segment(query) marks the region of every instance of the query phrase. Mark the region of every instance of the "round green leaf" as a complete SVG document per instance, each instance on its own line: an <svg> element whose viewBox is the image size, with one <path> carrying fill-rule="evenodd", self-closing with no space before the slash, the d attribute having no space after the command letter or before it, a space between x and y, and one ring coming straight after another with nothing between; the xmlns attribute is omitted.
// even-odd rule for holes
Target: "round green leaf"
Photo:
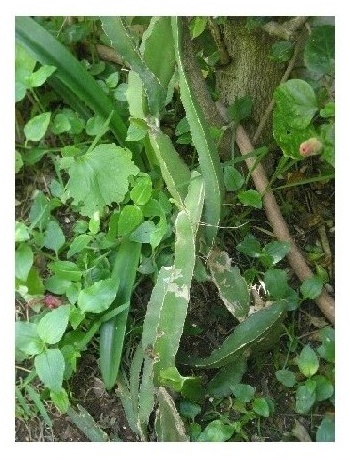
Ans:
<svg viewBox="0 0 350 460"><path fill-rule="evenodd" d="M322 25L314 28L306 43L304 53L305 66L311 71L321 75L327 74L330 75L334 75L335 51L335 27L331 25Z"/></svg>
<svg viewBox="0 0 350 460"><path fill-rule="evenodd" d="M279 62L284 62L289 61L292 55L294 46L292 45L294 44L289 41L277 41L279 42L275 42L272 46L271 53L269 57L273 60Z"/></svg>
<svg viewBox="0 0 350 460"><path fill-rule="evenodd" d="M181 400L179 406L179 412L182 416L192 420L193 421L196 416L201 412L201 406L195 403L185 400Z"/></svg>
<svg viewBox="0 0 350 460"><path fill-rule="evenodd" d="M54 272L57 277L67 280L76 282L80 281L82 275L82 271L78 267L76 264L70 261L56 261L48 265L50 270Z"/></svg>
<svg viewBox="0 0 350 460"><path fill-rule="evenodd" d="M44 136L48 127L50 120L51 112L46 112L30 119L26 124L24 128L25 137L27 141L40 141Z"/></svg>
<svg viewBox="0 0 350 460"><path fill-rule="evenodd" d="M316 373L319 367L319 360L314 350L309 346L311 345L306 345L301 352L297 360L298 367L305 377L310 377Z"/></svg>
<svg viewBox="0 0 350 460"><path fill-rule="evenodd" d="M245 190L247 191L242 191L237 194L238 198L241 203L245 206L251 206L255 208L261 209L262 207L262 199L260 193L255 190Z"/></svg>
<svg viewBox="0 0 350 460"><path fill-rule="evenodd" d="M15 153L15 172L16 174L20 171L23 166L23 161L21 153L16 150Z"/></svg>
<svg viewBox="0 0 350 460"><path fill-rule="evenodd" d="M138 227L136 229L130 236L129 239L132 241L143 243L150 243L151 241L152 234L153 234L157 231L157 227L155 223L152 221L145 221Z"/></svg>
<svg viewBox="0 0 350 460"><path fill-rule="evenodd" d="M48 389L59 392L62 386L64 370L65 366L64 357L59 349L48 349L35 357L34 361L35 369L40 379Z"/></svg>
<svg viewBox="0 0 350 460"><path fill-rule="evenodd" d="M68 252L67 253L67 258L69 258L85 249L92 239L92 236L84 234L76 236L71 244Z"/></svg>
<svg viewBox="0 0 350 460"><path fill-rule="evenodd" d="M15 324L15 345L17 349L30 356L36 355L42 352L44 347L44 344L40 338L38 333L36 324L23 321L17 321Z"/></svg>
<svg viewBox="0 0 350 460"><path fill-rule="evenodd" d="M52 293L57 295L61 295L65 294L67 289L70 287L71 283L72 282L66 279L63 279L55 275L46 279L44 283L46 290L47 290Z"/></svg>
<svg viewBox="0 0 350 460"><path fill-rule="evenodd" d="M44 342L50 344L54 344L58 342L62 337L67 327L70 313L70 305L63 305L48 313L43 317L41 319L38 325L37 330L40 337Z"/></svg>
<svg viewBox="0 0 350 460"><path fill-rule="evenodd" d="M241 175L239 171L231 165L226 165L224 168L224 181L225 187L227 191L236 191L240 189L243 185L245 181L244 177Z"/></svg>
<svg viewBox="0 0 350 460"><path fill-rule="evenodd" d="M301 385L303 386L299 386L296 392L296 403L295 408L296 412L300 414L304 414L308 412L311 408L316 400L316 394L315 389L313 389L305 385Z"/></svg>
<svg viewBox="0 0 350 460"><path fill-rule="evenodd" d="M272 257L273 264L276 264L286 256L290 250L290 246L291 246L289 242L275 241L268 243L264 248L264 252L265 252Z"/></svg>
<svg viewBox="0 0 350 460"><path fill-rule="evenodd" d="M325 376L321 375L316 375L311 379L316 382L316 401L322 401L327 400L327 399L332 397L334 392L334 388L332 384Z"/></svg>
<svg viewBox="0 0 350 460"><path fill-rule="evenodd" d="M33 261L34 255L33 257L33 252L30 246L25 243L21 243L15 252L15 274L16 278L24 282L26 281L31 267L32 267Z"/></svg>
<svg viewBox="0 0 350 460"><path fill-rule="evenodd" d="M33 87L37 87L41 86L45 83L46 79L52 75L56 69L56 67L49 65L44 65L30 75L27 80L28 86Z"/></svg>
<svg viewBox="0 0 350 460"><path fill-rule="evenodd" d="M71 126L68 115L64 113L58 113L55 117L53 121L52 128L52 132L57 135L62 133L64 132L68 132L71 128Z"/></svg>
<svg viewBox="0 0 350 460"><path fill-rule="evenodd" d="M288 276L286 271L279 269L270 269L266 271L264 280L266 288L269 294L272 299L277 300L284 299L287 295L289 289L288 282Z"/></svg>
<svg viewBox="0 0 350 460"><path fill-rule="evenodd" d="M328 415L326 415L323 419L316 433L316 442L334 442L335 440L335 423L334 416Z"/></svg>
<svg viewBox="0 0 350 460"><path fill-rule="evenodd" d="M269 405L265 398L257 398L253 401L252 406L252 407L255 413L261 416L265 417L269 417L270 413L270 410Z"/></svg>
<svg viewBox="0 0 350 460"><path fill-rule="evenodd" d="M239 384L231 385L232 394L233 393L236 398L243 402L250 402L253 397L255 393L255 388L249 385L245 384L237 383Z"/></svg>
<svg viewBox="0 0 350 460"><path fill-rule="evenodd" d="M244 237L243 241L242 241L236 246L237 250L251 257L259 257L260 254L262 249L260 243L253 235L249 233Z"/></svg>
<svg viewBox="0 0 350 460"><path fill-rule="evenodd" d="M62 230L60 226L57 222L52 220L48 224L45 231L44 246L48 249L54 250L56 252L62 247L65 242L65 237Z"/></svg>
<svg viewBox="0 0 350 460"><path fill-rule="evenodd" d="M106 310L111 304L115 298L118 288L118 282L114 279L109 279L96 282L91 286L81 291L78 296L78 305L80 309L84 312L100 313Z"/></svg>
<svg viewBox="0 0 350 460"><path fill-rule="evenodd" d="M286 387L290 388L293 387L296 383L296 379L295 374L291 371L284 369L285 370L280 370L275 373L277 380L281 383Z"/></svg>
<svg viewBox="0 0 350 460"><path fill-rule="evenodd" d="M320 356L327 361L333 363L335 362L335 333L333 328L329 326L324 328L320 331L320 335L322 340L322 342L321 346L317 348L317 351Z"/></svg>
<svg viewBox="0 0 350 460"><path fill-rule="evenodd" d="M305 300L306 299L315 299L321 294L323 286L323 281L321 277L316 275L312 277L305 280L300 287L300 290Z"/></svg>
<svg viewBox="0 0 350 460"><path fill-rule="evenodd" d="M15 223L15 242L22 242L27 241L30 237L29 232L27 227L23 222L17 221Z"/></svg>
<svg viewBox="0 0 350 460"><path fill-rule="evenodd" d="M226 424L220 420L214 420L208 424L204 431L198 436L197 441L202 442L224 442L230 439L235 431L234 426Z"/></svg>

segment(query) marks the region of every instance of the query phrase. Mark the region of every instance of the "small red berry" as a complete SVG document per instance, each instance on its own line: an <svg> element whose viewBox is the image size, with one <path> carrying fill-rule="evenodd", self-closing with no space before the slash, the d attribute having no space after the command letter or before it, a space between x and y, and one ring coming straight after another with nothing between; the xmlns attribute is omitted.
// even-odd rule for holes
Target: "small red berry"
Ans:
<svg viewBox="0 0 350 460"><path fill-rule="evenodd" d="M46 294L43 301L45 306L48 308L53 309L58 307L62 305L63 303L62 299L60 298L52 295Z"/></svg>

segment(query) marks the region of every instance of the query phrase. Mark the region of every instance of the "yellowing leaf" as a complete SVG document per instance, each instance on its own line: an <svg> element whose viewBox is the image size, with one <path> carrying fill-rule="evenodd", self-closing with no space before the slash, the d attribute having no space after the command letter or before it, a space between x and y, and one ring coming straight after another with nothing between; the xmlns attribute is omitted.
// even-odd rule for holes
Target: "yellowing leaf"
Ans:
<svg viewBox="0 0 350 460"><path fill-rule="evenodd" d="M132 175L137 175L139 171L131 159L132 155L128 149L118 147L114 144L106 144L98 146L83 156L74 159L68 170L70 177L67 187L70 194L73 198L73 203L77 205L81 204L80 214L87 216L92 217L96 211L102 212L104 207L114 202L119 203L123 200L128 190L129 183L127 178Z"/></svg>

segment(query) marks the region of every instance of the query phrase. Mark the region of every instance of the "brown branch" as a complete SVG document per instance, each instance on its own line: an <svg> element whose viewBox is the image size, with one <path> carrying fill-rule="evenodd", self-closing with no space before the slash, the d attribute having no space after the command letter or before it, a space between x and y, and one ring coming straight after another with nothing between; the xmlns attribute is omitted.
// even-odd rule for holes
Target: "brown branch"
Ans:
<svg viewBox="0 0 350 460"><path fill-rule="evenodd" d="M291 248L288 257L289 263L301 282L313 276L313 273L307 264L302 254L291 236L287 225L282 215L272 191L268 190L269 184L263 167L260 162L257 166L254 158L246 158L246 163L249 169L257 191L263 196L263 201L266 215L273 229L275 236L281 241L289 241ZM335 306L334 299L323 289L322 293L315 301L320 309L330 322L334 325L335 321ZM238 126L236 133L236 141L242 155L246 155L254 149L248 136L242 126Z"/></svg>

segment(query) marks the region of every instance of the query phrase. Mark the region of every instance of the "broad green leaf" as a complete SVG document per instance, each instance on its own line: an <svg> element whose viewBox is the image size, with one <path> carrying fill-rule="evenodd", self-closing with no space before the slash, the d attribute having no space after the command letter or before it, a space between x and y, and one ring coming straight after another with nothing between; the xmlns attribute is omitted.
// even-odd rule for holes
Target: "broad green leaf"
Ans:
<svg viewBox="0 0 350 460"><path fill-rule="evenodd" d="M59 391L55 391L51 390L50 393L50 397L53 402L60 412L61 414L65 414L68 410L70 403L68 395L65 389L61 388Z"/></svg>
<svg viewBox="0 0 350 460"><path fill-rule="evenodd" d="M292 42L288 41L278 41L274 43L273 43L271 48L271 52L269 56L273 61L281 62L285 62L289 61L292 56L294 46Z"/></svg>
<svg viewBox="0 0 350 460"><path fill-rule="evenodd" d="M62 295L66 293L66 291L70 286L71 285L71 281L59 277L55 275L53 275L45 280L44 284L47 291L52 292L52 293L58 295Z"/></svg>
<svg viewBox="0 0 350 460"><path fill-rule="evenodd" d="M335 440L335 423L334 416L326 414L317 430L316 435L316 442L334 442Z"/></svg>
<svg viewBox="0 0 350 460"><path fill-rule="evenodd" d="M335 103L332 101L326 103L324 108L320 110L320 116L322 116L324 118L335 117Z"/></svg>
<svg viewBox="0 0 350 460"><path fill-rule="evenodd" d="M295 411L299 414L304 414L308 413L311 408L316 400L316 394L315 387L312 387L305 384L298 387L296 393L296 398Z"/></svg>
<svg viewBox="0 0 350 460"><path fill-rule="evenodd" d="M316 96L313 89L306 81L299 79L292 79L279 85L274 92L274 99L278 109L282 111L285 116L285 123L292 128L299 129L303 129L308 126L318 109Z"/></svg>
<svg viewBox="0 0 350 460"><path fill-rule="evenodd" d="M232 315L238 318L242 318L246 316L249 310L250 302L250 295L246 281L240 274L239 267L231 267L231 260L226 252L215 250L213 249L210 254L208 260L208 264L213 280L219 291L219 294L225 305Z"/></svg>
<svg viewBox="0 0 350 460"><path fill-rule="evenodd" d="M67 258L69 258L76 254L77 254L86 249L88 245L92 239L92 236L84 234L82 234L74 238L67 253Z"/></svg>
<svg viewBox="0 0 350 460"><path fill-rule="evenodd" d="M41 160L42 157L47 153L47 149L38 146L38 147L31 148L29 151L26 151L25 155L23 154L22 158L25 164L28 165L33 165Z"/></svg>
<svg viewBox="0 0 350 460"><path fill-rule="evenodd" d="M201 172L203 174L205 186L205 200L204 219L208 225L205 228L208 247L212 245L217 232L221 214L222 198L224 187L222 170L216 145L211 135L209 128L202 110L192 89L192 85L187 75L185 62L186 60L186 49L182 49L183 23L181 17L173 17L172 20L173 33L175 45L175 52L179 75L180 92L181 100L186 112L186 117L190 126L193 143L198 153Z"/></svg>
<svg viewBox="0 0 350 460"><path fill-rule="evenodd" d="M290 246L291 246L289 242L278 241L274 241L267 244L266 244L263 251L269 255L272 259L272 264L275 265L281 260L288 254L290 250Z"/></svg>
<svg viewBox="0 0 350 460"><path fill-rule="evenodd" d="M196 416L200 413L202 409L200 405L186 400L181 400L179 405L179 409L180 415L193 421Z"/></svg>
<svg viewBox="0 0 350 460"><path fill-rule="evenodd" d="M285 370L279 370L275 372L276 377L278 381L284 385L284 386L289 388L293 387L296 383L296 378L294 372L291 371L287 369L283 369Z"/></svg>
<svg viewBox="0 0 350 460"><path fill-rule="evenodd" d="M123 145L125 140L126 132L126 127L123 121L115 110L113 102L103 91L99 85L83 66L53 35L31 18L22 16L23 17L16 17L16 41L20 43L27 51L43 64L51 65L56 67L55 77L68 89L70 94L74 95L75 99L82 101L105 119L114 111L111 120L111 127L119 143Z"/></svg>
<svg viewBox="0 0 350 460"><path fill-rule="evenodd" d="M34 362L35 369L40 379L48 389L55 391L60 391L62 386L64 370L65 366L64 357L59 349L48 349L35 357Z"/></svg>
<svg viewBox="0 0 350 460"><path fill-rule="evenodd" d="M70 131L71 127L70 123L69 118L66 114L62 113L58 113L54 118L52 125L52 132L57 135L66 132Z"/></svg>
<svg viewBox="0 0 350 460"><path fill-rule="evenodd" d="M240 123L244 119L250 116L252 108L253 102L251 96L244 96L240 98L236 98L234 102L227 107L227 114L231 120L236 123Z"/></svg>
<svg viewBox="0 0 350 460"><path fill-rule="evenodd" d="M228 336L220 347L214 350L210 356L202 358L180 356L179 361L183 364L189 365L193 367L208 368L217 368L235 361L236 360L243 357L246 350L254 350L254 347L259 347L259 344L264 341L268 335L276 332L282 320L284 310L283 306L277 304L273 304L258 311L251 315L236 327L233 332Z"/></svg>
<svg viewBox="0 0 350 460"><path fill-rule="evenodd" d="M88 227L91 234L95 235L99 232L100 228L100 213L99 211L95 211L93 215L90 219L89 223L89 227Z"/></svg>
<svg viewBox="0 0 350 460"><path fill-rule="evenodd" d="M15 326L15 344L17 349L30 356L36 355L42 352L44 348L44 344L40 338L38 333L36 324L23 321L16 321Z"/></svg>
<svg viewBox="0 0 350 460"><path fill-rule="evenodd" d="M270 269L265 272L265 276L264 280L266 289L272 299L277 300L283 299L287 296L289 288L288 283L288 275L286 271L281 269Z"/></svg>
<svg viewBox="0 0 350 460"><path fill-rule="evenodd" d="M115 298L118 288L119 282L114 279L106 279L108 280L103 280L93 283L93 285L86 288L81 291L78 296L78 306L85 314L86 312L99 313L105 311L112 303Z"/></svg>
<svg viewBox="0 0 350 460"><path fill-rule="evenodd" d="M240 382L247 368L246 359L244 358L238 359L234 362L222 367L219 371L207 385L207 390L210 396L217 398L227 397L232 394L232 387Z"/></svg>
<svg viewBox="0 0 350 460"><path fill-rule="evenodd" d="M244 238L237 246L237 250L251 257L259 257L261 253L262 249L259 241L252 234L248 233Z"/></svg>
<svg viewBox="0 0 350 460"><path fill-rule="evenodd" d="M231 424L226 424L219 419L213 421L208 424L204 430L198 437L195 441L202 442L225 442L231 438L235 431L235 427Z"/></svg>
<svg viewBox="0 0 350 460"><path fill-rule="evenodd" d="M30 270L33 264L34 257L33 252L30 246L25 243L21 243L18 247L15 252L15 274L16 278L24 282L26 281Z"/></svg>
<svg viewBox="0 0 350 460"><path fill-rule="evenodd" d="M204 31L207 24L207 17L198 16L194 18L194 19L191 23L191 33L192 39L196 38L201 35L203 31Z"/></svg>
<svg viewBox="0 0 350 460"><path fill-rule="evenodd" d="M27 78L27 82L29 87L39 87L43 85L47 79L48 78L55 72L56 68L54 66L46 65L41 66L38 70L34 72Z"/></svg>
<svg viewBox="0 0 350 460"><path fill-rule="evenodd" d="M33 296L38 295L43 295L45 288L44 290L43 280L40 274L38 269L34 267L32 267L29 272L26 282L26 286L28 289L28 294Z"/></svg>
<svg viewBox="0 0 350 460"><path fill-rule="evenodd" d="M240 202L245 206L251 206L255 208L261 209L262 207L262 199L260 193L255 190L246 190L238 193L237 196Z"/></svg>
<svg viewBox="0 0 350 460"><path fill-rule="evenodd" d="M322 401L327 400L327 399L332 397L334 392L334 388L332 384L325 376L321 375L316 375L312 377L312 381L316 382L316 401Z"/></svg>
<svg viewBox="0 0 350 460"><path fill-rule="evenodd" d="M157 228L156 224L152 221L145 221L134 230L129 237L130 240L135 242L144 243L150 243L152 234L156 232ZM119 231L119 225L118 227L118 233Z"/></svg>
<svg viewBox="0 0 350 460"><path fill-rule="evenodd" d="M269 417L270 413L270 409L268 403L265 398L257 398L253 401L252 406L252 408L256 414L257 414L264 417Z"/></svg>
<svg viewBox="0 0 350 460"><path fill-rule="evenodd" d="M201 384L200 378L196 377L183 377L175 367L169 367L171 368L162 369L159 373L159 384L163 386L167 387L181 394L185 398L193 402L200 401L204 396L204 390Z"/></svg>
<svg viewBox="0 0 350 460"><path fill-rule="evenodd" d="M139 119L143 119L146 117L147 111L144 105L144 97L142 81L138 73L132 70L128 71L128 86L126 90L126 98L128 103L130 116Z"/></svg>
<svg viewBox="0 0 350 460"><path fill-rule="evenodd" d="M45 228L50 218L50 203L48 199L42 191L38 191L35 195L29 214L29 220L34 229L36 227L40 229Z"/></svg>
<svg viewBox="0 0 350 460"><path fill-rule="evenodd" d="M26 124L24 128L25 137L27 141L40 141L45 135L47 129L50 122L51 112L46 112L36 116L30 119Z"/></svg>
<svg viewBox="0 0 350 460"><path fill-rule="evenodd" d="M62 279L66 279L67 280L76 282L81 280L82 272L75 263L68 261L59 261L59 260L48 264L48 268L55 273L55 275Z"/></svg>
<svg viewBox="0 0 350 460"><path fill-rule="evenodd" d="M306 345L301 352L297 360L298 367L305 377L310 377L314 375L317 371L319 367L319 360L314 350L309 346L311 345Z"/></svg>
<svg viewBox="0 0 350 460"><path fill-rule="evenodd" d="M70 305L63 305L48 313L46 313L44 317L42 317L37 326L37 331L42 341L48 344L55 344L60 341L67 327L70 311Z"/></svg>
<svg viewBox="0 0 350 460"><path fill-rule="evenodd" d="M143 214L139 206L125 205L121 211L119 216L118 225L118 236L124 236L128 235L136 229L142 223L143 219ZM155 227L152 221L153 227L152 231L154 231ZM135 234L138 235L138 233ZM134 237L137 238L137 236ZM143 242L145 241L140 241Z"/></svg>
<svg viewBox="0 0 350 460"><path fill-rule="evenodd" d="M316 275L312 277L307 279L302 283L300 287L300 291L302 294L304 299L315 299L321 294L323 286L323 281L321 277Z"/></svg>
<svg viewBox="0 0 350 460"><path fill-rule="evenodd" d="M51 220L48 224L45 231L44 246L48 249L54 250L57 253L62 246L64 245L65 241L65 237L63 232L58 222Z"/></svg>
<svg viewBox="0 0 350 460"><path fill-rule="evenodd" d="M23 162L22 156L21 153L16 150L15 151L15 173L17 174L22 168L24 163Z"/></svg>
<svg viewBox="0 0 350 460"><path fill-rule="evenodd" d="M318 354L324 359L329 362L334 363L335 361L335 332L333 328L329 326L324 328L320 331L320 335L322 340L322 344L317 349Z"/></svg>
<svg viewBox="0 0 350 460"><path fill-rule="evenodd" d="M85 318L85 314L81 312L79 308L78 308L73 305L71 305L70 309L69 322L73 329L76 330L77 328L84 319ZM76 294L76 298L77 298L80 291L80 289ZM76 285L71 285L74 286Z"/></svg>
<svg viewBox="0 0 350 460"><path fill-rule="evenodd" d="M249 385L245 384L238 383L231 386L231 388L232 392L236 398L245 403L251 401L255 393L255 388Z"/></svg>
<svg viewBox="0 0 350 460"><path fill-rule="evenodd" d="M156 414L155 429L157 436L157 442L185 442L190 440L187 438L185 427L180 416L177 411L173 400L170 395L164 387L158 387L157 397L159 406Z"/></svg>
<svg viewBox="0 0 350 460"><path fill-rule="evenodd" d="M87 120L85 128L86 133L90 136L101 136L108 131L109 127L107 126L106 125L106 119L100 116L101 115L97 115Z"/></svg>
<svg viewBox="0 0 350 460"><path fill-rule="evenodd" d="M118 147L114 144L107 144L98 146L83 156L78 158L74 158L73 164L69 168L68 172L70 176L67 189L73 198L73 203L77 205L82 204L79 212L83 215L92 217L96 211L102 212L105 206L109 205L113 202L120 203L125 197L129 187L128 178L131 175L137 175L139 170L134 164L131 159L132 153L127 149Z"/></svg>
<svg viewBox="0 0 350 460"><path fill-rule="evenodd" d="M25 96L28 85L27 80L30 76L34 70L36 64L36 60L32 58L32 57L23 47L16 43L15 54L15 101L17 102L22 100Z"/></svg>
<svg viewBox="0 0 350 460"><path fill-rule="evenodd" d="M67 413L69 418L86 436L91 442L108 442L108 436L99 426L94 420L92 416L81 406L78 403L77 407L78 411L76 411L71 407L68 408Z"/></svg>
<svg viewBox="0 0 350 460"><path fill-rule="evenodd" d="M163 107L166 96L166 91L161 85L158 79L146 64L145 60L138 49L129 29L122 17L101 17L102 27L112 45L120 56L130 65L131 69L138 73L142 80L148 99L149 110L152 115L158 116L160 111Z"/></svg>
<svg viewBox="0 0 350 460"><path fill-rule="evenodd" d="M319 75L334 75L335 55L335 27L331 25L324 25L322 26L314 27L310 35L307 40L304 51L304 59L306 67L311 71Z"/></svg>
<svg viewBox="0 0 350 460"><path fill-rule="evenodd" d="M241 175L239 171L231 165L226 165L224 168L224 181L225 187L227 191L236 191L240 189L243 185L245 181L244 177Z"/></svg>
<svg viewBox="0 0 350 460"><path fill-rule="evenodd" d="M147 176L142 176L137 178L135 184L133 188L130 192L130 197L136 205L141 206L145 205L151 197L152 193L152 182L150 176L146 175Z"/></svg>
<svg viewBox="0 0 350 460"><path fill-rule="evenodd" d="M15 242L22 242L27 241L30 237L29 233L28 228L23 222L17 221L15 223Z"/></svg>
<svg viewBox="0 0 350 460"><path fill-rule="evenodd" d="M136 119L130 119L130 124L128 128L126 140L128 141L132 141L136 142L141 140L144 139L148 132L148 128L146 122L143 122L144 126L140 123L136 123L134 120Z"/></svg>

